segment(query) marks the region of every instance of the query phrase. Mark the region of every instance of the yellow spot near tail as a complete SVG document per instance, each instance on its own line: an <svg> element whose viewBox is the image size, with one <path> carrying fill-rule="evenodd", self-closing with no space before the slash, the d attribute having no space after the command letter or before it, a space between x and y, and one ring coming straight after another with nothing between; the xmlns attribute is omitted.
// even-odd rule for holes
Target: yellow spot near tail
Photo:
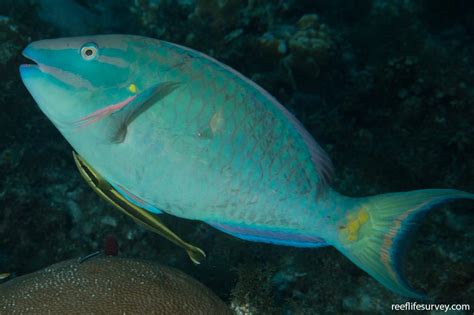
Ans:
<svg viewBox="0 0 474 315"><path fill-rule="evenodd" d="M345 225L341 226L340 231L341 238L346 241L351 242L355 241L359 239L359 234L361 227L369 220L369 215L365 207L361 207L355 214L348 214L346 217L346 221Z"/></svg>
<svg viewBox="0 0 474 315"><path fill-rule="evenodd" d="M369 215L366 209L363 206L358 213L358 220L361 225L368 221L369 217Z"/></svg>
<svg viewBox="0 0 474 315"><path fill-rule="evenodd" d="M130 84L130 87L129 85L128 89L131 93L136 94L137 92L137 88L135 84Z"/></svg>

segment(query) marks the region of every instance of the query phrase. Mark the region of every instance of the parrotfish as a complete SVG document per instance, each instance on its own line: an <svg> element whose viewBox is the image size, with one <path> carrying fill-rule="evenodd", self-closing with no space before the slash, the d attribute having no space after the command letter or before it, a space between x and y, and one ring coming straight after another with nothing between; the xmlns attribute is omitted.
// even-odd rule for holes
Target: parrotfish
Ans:
<svg viewBox="0 0 474 315"><path fill-rule="evenodd" d="M202 251L183 241L161 224L152 214L166 213L183 218L203 221L224 232L245 240L290 246L312 248L331 245L385 286L403 296L420 298L424 295L410 287L398 267L401 244L414 222L435 205L454 199L474 199L474 194L453 189L428 189L355 198L342 195L331 188L332 164L326 153L297 119L265 90L235 70L200 52L165 41L130 35L101 35L95 36L41 40L28 45L22 54L36 63L21 66L20 71L24 83L41 109L74 148L76 162L82 175L100 195L139 222L153 229L186 249L195 262L205 257Z"/></svg>

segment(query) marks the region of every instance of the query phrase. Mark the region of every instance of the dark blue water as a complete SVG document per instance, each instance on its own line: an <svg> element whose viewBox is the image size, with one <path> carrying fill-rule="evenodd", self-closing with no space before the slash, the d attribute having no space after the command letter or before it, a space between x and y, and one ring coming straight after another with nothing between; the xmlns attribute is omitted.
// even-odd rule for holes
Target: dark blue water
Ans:
<svg viewBox="0 0 474 315"><path fill-rule="evenodd" d="M100 248L104 235L114 233L119 241L121 254L153 260L174 266L194 276L236 309L248 309L254 314L293 314L390 313L391 304L408 300L387 290L333 249L300 249L245 242L223 234L202 223L167 217L163 219L177 233L206 251L208 258L202 265L195 267L181 250L160 237L142 228L97 197L82 180L74 166L69 145L40 111L20 81L18 67L24 60L20 51L31 41L62 36L110 33L127 33L159 38L199 50L235 68L265 88L295 114L330 155L336 169L334 187L340 192L353 196L426 188L455 188L474 192L474 5L473 1L409 0L320 0L256 1L236 0L139 0L135 1L47 0L18 1L0 0L0 272L28 273L65 259L86 255ZM474 304L474 204L460 202L453 205L438 207L422 220L408 250L403 268L412 286L425 292L437 302Z"/></svg>

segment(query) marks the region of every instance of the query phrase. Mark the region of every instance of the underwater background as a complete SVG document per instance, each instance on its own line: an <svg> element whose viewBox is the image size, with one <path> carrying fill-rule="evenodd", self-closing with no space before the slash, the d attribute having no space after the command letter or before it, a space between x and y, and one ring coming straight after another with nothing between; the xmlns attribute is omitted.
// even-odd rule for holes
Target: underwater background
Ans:
<svg viewBox="0 0 474 315"><path fill-rule="evenodd" d="M302 249L242 241L203 224L164 215L166 224L186 240L206 251L208 259L199 266L193 265L184 251L161 237L144 229L103 201L90 189L77 172L68 143L40 111L19 78L18 65L25 61L20 52L30 41L63 36L115 33L137 34L166 40L199 50L231 66L261 85L293 112L328 153L335 166L334 188L343 194L357 196L425 188L453 188L474 192L474 2L469 0L284 0L280 1L246 0L34 0L24 1L0 0L0 271L23 275L63 260L86 255L101 249L103 238L112 232L119 241L121 255L151 260L178 268L205 284L239 314L318 314L391 313L391 303L405 303L407 299L389 291L332 248ZM467 303L474 307L474 204L467 202L457 202L453 205L437 207L423 219L412 239L404 264L404 269L412 286L428 293L437 303Z"/></svg>

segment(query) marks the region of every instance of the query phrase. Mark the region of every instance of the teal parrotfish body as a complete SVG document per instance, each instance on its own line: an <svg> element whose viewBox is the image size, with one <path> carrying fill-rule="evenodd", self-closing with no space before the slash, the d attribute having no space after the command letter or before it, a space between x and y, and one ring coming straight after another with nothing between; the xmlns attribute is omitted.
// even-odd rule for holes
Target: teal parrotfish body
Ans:
<svg viewBox="0 0 474 315"><path fill-rule="evenodd" d="M430 189L379 195L361 198L350 198L337 193L328 186L331 174L331 163L326 154L291 113L263 89L231 68L197 51L164 41L129 35L102 35L96 36L44 40L31 43L24 51L24 55L36 63L31 65L21 65L20 72L24 83L42 110L74 148L112 186L129 200L154 213L163 212L183 218L200 220L241 239L300 247L334 246L357 265L390 289L404 296L422 297L407 285L397 267L399 242L419 214L444 201L463 198L474 199L474 194L451 189Z"/></svg>

